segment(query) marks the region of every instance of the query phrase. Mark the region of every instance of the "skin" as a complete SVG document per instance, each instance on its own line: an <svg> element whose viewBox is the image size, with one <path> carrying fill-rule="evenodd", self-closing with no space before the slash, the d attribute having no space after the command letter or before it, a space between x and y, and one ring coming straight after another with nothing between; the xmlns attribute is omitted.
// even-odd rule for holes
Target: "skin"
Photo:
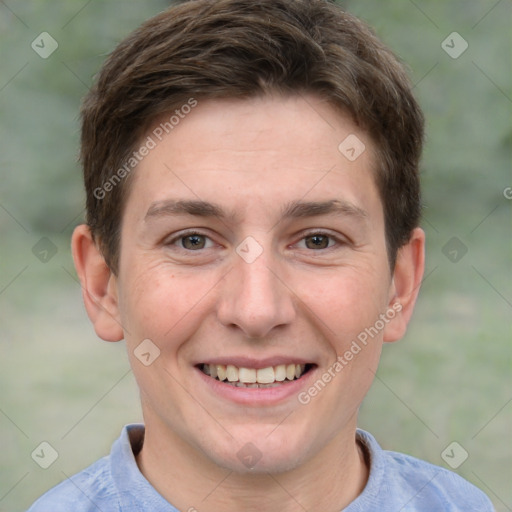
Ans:
<svg viewBox="0 0 512 512"><path fill-rule="evenodd" d="M83 288L86 308L98 335L109 342L125 339L133 371L140 389L146 429L145 443L136 460L143 474L166 499L181 510L218 511L339 511L363 491L369 472L355 440L357 412L376 372L383 343L401 339L411 316L424 269L424 232L418 228L412 232L410 242L399 250L396 266L391 274L385 243L383 208L373 177L374 154L372 141L351 120L314 95L290 97L270 96L248 100L214 100L202 102L138 165L122 221L119 271L116 276L108 269L86 226L78 226L73 236L73 255ZM196 366L202 362L225 357L249 357L251 362L278 356L315 364L292 395L279 400L240 403L214 391ZM379 333L305 406L298 401L298 393L308 390L350 347L352 341L397 302L402 307ZM342 201L343 210L319 215L283 216L283 210L293 202L327 202ZM200 201L214 203L226 213L224 217L176 213L165 201ZM338 151L338 144L354 133L367 148L353 163ZM143 339L150 339L160 349L160 356L147 367L135 357L134 351ZM263 252L249 264L235 250L246 237L252 237ZM236 453L250 442L262 457L252 469L245 466ZM183 239L188 228L207 237L193 239L201 248L183 248L191 239Z"/></svg>

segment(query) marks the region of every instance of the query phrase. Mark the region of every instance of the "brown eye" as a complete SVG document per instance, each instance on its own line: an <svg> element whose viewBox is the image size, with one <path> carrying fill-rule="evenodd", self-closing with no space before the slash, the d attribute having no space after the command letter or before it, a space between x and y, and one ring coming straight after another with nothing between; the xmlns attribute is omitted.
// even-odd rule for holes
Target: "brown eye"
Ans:
<svg viewBox="0 0 512 512"><path fill-rule="evenodd" d="M319 234L309 236L305 237L305 244L308 249L324 249L329 247L330 240L328 236Z"/></svg>
<svg viewBox="0 0 512 512"><path fill-rule="evenodd" d="M181 238L181 244L183 248L190 250L197 250L205 248L206 244L206 237L202 235L194 234L193 235L189 235Z"/></svg>

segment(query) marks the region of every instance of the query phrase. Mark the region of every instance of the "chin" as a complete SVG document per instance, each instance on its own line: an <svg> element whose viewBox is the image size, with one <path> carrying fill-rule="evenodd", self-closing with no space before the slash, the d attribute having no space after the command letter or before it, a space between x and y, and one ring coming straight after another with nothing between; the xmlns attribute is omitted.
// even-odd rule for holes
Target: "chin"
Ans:
<svg viewBox="0 0 512 512"><path fill-rule="evenodd" d="M294 470L301 465L302 459L298 458L296 454L288 453L276 453L263 455L253 464L242 462L237 458L224 459L220 457L215 461L219 466L240 475L257 475L280 474Z"/></svg>
<svg viewBox="0 0 512 512"><path fill-rule="evenodd" d="M272 434L267 430L263 433L250 435L246 434L238 436L234 434L235 442L231 437L224 448L219 451L219 444L215 442L213 450L208 450L207 455L216 465L242 475L252 474L256 475L284 473L300 466L307 457L307 450L304 443L297 438L293 439L289 436Z"/></svg>

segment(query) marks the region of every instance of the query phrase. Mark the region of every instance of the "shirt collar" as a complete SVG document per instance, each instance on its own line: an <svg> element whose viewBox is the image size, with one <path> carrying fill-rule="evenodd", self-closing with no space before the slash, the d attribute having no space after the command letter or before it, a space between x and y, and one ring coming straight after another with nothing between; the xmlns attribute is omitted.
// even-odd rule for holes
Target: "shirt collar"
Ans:
<svg viewBox="0 0 512 512"><path fill-rule="evenodd" d="M138 468L134 452L137 454L141 449L144 438L144 424L133 424L124 427L120 437L112 446L110 460L112 477L119 496L120 508L123 511L148 510L157 510L161 512L180 512L166 501L146 479Z"/></svg>
<svg viewBox="0 0 512 512"><path fill-rule="evenodd" d="M110 461L113 480L119 495L121 510L125 511L138 510L157 510L161 512L180 512L166 501L146 479L140 471L135 458L143 445L145 429L143 424L132 424L124 427L120 437L112 446ZM372 435L357 428L356 438L365 453L365 457L370 467L368 481L361 495L357 498L346 508L344 512L355 512L367 510L366 505L373 503L378 494L381 487L384 463L382 450Z"/></svg>

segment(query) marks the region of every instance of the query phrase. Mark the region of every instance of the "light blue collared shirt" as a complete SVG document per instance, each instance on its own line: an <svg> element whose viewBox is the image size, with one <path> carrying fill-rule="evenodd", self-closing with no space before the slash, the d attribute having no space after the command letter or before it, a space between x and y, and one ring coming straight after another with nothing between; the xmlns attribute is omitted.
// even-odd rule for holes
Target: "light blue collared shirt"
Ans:
<svg viewBox="0 0 512 512"><path fill-rule="evenodd" d="M492 504L484 493L455 473L404 454L383 450L371 434L358 429L357 437L367 454L370 466L369 478L364 490L343 512L495 512ZM36 501L27 512L180 512L157 492L139 471L134 455L140 451L144 437L144 425L128 425L123 430L119 439L114 442L110 455L99 460L83 471L59 484ZM201 503L202 497L198 496L198 503L191 503L188 510L207 511L209 506Z"/></svg>

